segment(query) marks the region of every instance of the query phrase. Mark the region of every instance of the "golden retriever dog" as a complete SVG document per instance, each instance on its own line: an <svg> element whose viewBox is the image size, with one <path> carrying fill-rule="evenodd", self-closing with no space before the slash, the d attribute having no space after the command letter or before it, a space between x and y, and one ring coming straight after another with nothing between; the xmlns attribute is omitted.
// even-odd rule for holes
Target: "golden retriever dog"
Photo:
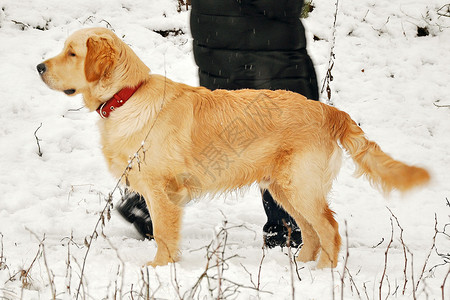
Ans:
<svg viewBox="0 0 450 300"><path fill-rule="evenodd" d="M317 268L336 267L341 240L333 212L328 206L327 195L340 168L342 151L340 144L356 162L358 175L364 175L376 186L386 193L394 189L405 191L429 181L430 176L426 170L396 161L382 151L377 144L366 139L364 132L346 113L317 101L311 101L299 94L282 90L210 90L174 82L162 76L151 74L149 69L130 48L111 31L101 28L90 28L77 31L68 38L61 53L36 66L42 78L50 88L71 95L81 94L88 109L102 114L98 121L104 157L112 174L130 185L132 189L145 197L153 222L157 252L151 266L164 265L179 259L180 228L184 203L203 194L227 191L257 183L264 189L268 189L276 200L295 220L301 229L304 243L296 259L303 262L314 261L320 253ZM120 96L125 91L127 97Z"/></svg>

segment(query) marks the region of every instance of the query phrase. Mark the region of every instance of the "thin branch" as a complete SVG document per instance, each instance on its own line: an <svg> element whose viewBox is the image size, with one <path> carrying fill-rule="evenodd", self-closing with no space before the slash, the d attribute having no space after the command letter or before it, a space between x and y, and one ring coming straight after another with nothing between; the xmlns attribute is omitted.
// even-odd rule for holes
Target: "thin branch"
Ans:
<svg viewBox="0 0 450 300"><path fill-rule="evenodd" d="M112 201L112 194L111 192L106 200L106 203L103 209L100 214L92 233L89 237L89 242L86 238L85 240L85 244L87 248L84 257L82 264L80 276L80 281L77 290L76 298L77 300L80 294L81 288L83 284L83 275L84 275L87 258L89 254L93 240L98 236L97 230L99 226L99 225L104 223L104 216L106 212L110 210L110 208ZM114 192L118 185L116 185L116 188L112 191Z"/></svg>
<svg viewBox="0 0 450 300"><path fill-rule="evenodd" d="M450 17L450 4L446 4L444 5L440 8L437 10L437 14L442 17ZM446 8L446 12L445 10L444 8Z"/></svg>
<svg viewBox="0 0 450 300"><path fill-rule="evenodd" d="M170 268L171 274L171 279L172 277L172 267L174 276L173 274L175 284L173 284L173 285L180 300L184 299L183 298L180 292L180 287L177 276L176 264L175 262L171 264L171 270Z"/></svg>
<svg viewBox="0 0 450 300"><path fill-rule="evenodd" d="M390 218L391 226L391 237L385 252L385 258L384 267L382 275L380 282L379 289L379 300L381 300L382 296L382 288L384 279L386 275L387 266L388 260L388 253L390 249L391 245L393 241L394 228L393 227L393 222L392 218Z"/></svg>
<svg viewBox="0 0 450 300"><path fill-rule="evenodd" d="M6 258L4 256L4 250L3 239L3 235L0 231L0 238L1 236L0 243L0 271L6 268L7 268L6 262Z"/></svg>
<svg viewBox="0 0 450 300"><path fill-rule="evenodd" d="M30 272L34 264L39 256L41 252L41 248L39 247L37 252L33 260L27 270L23 269L14 274L14 275L7 280L8 281L13 281L13 279L16 275L20 273L20 277L19 277L22 283L22 288L28 288L31 284L31 280Z"/></svg>
<svg viewBox="0 0 450 300"><path fill-rule="evenodd" d="M432 245L428 254L425 260L421 273L417 282L414 290L417 291L419 285L422 280L427 265L432 252L436 247L436 239L437 235L439 232L437 228L437 222L438 224L437 216L435 213L435 233L432 240ZM414 283L413 284L414 286Z"/></svg>
<svg viewBox="0 0 450 300"><path fill-rule="evenodd" d="M63 114L62 117L66 117L66 114L72 112L78 112L82 110L84 107L85 109L85 106L81 106L83 107L69 109L66 111L67 112Z"/></svg>
<svg viewBox="0 0 450 300"><path fill-rule="evenodd" d="M45 242L45 233L42 239L41 241L38 236L33 231L26 227L24 228L31 233L39 242L39 246L42 250L41 253L44 260L44 264L47 272L49 282L52 294L52 299L55 300L56 298L56 290L54 280L54 276L52 272L50 270L47 261L45 251L44 240Z"/></svg>
<svg viewBox="0 0 450 300"><path fill-rule="evenodd" d="M40 143L38 142L42 141L38 138L37 133L37 131L42 127L42 123L40 123L39 127L35 130L34 134L37 144L38 149L38 153L37 153L41 158L43 154L41 151Z"/></svg>
<svg viewBox="0 0 450 300"><path fill-rule="evenodd" d="M296 274L299 281L302 281L301 277L299 273L299 270L305 268L303 267L299 268L298 265L296 257L298 256L298 252L300 251L302 244L297 248L297 250L294 254L294 259L293 259L295 267Z"/></svg>
<svg viewBox="0 0 450 300"><path fill-rule="evenodd" d="M411 280L413 289L412 290L413 294L413 298L414 300L417 299L416 296L416 291L414 281L414 275L413 254L409 249L407 246L406 248L409 254L410 252L411 258Z"/></svg>
<svg viewBox="0 0 450 300"><path fill-rule="evenodd" d="M403 296L405 293L408 279L407 278L407 255L406 246L403 239L403 231L404 231L400 224L398 219L394 214L388 206L387 208L392 216L396 221L398 228L399 226L400 232L400 240L402 245L404 256L404 271L403 269L404 277L404 283L402 293Z"/></svg>
<svg viewBox="0 0 450 300"><path fill-rule="evenodd" d="M349 279L351 284L355 289L358 295L358 298L361 299L361 295L357 286L354 280L352 275L351 275L350 271L346 266L346 270L349 276Z"/></svg>
<svg viewBox="0 0 450 300"><path fill-rule="evenodd" d="M330 57L329 59L327 72L325 77L323 81L323 84L321 89L321 93L323 93L326 88L327 94L327 104L332 105L334 105L333 104L331 100L331 91L330 82L334 79L331 72L334 66L334 62L335 56L334 50L336 39L336 26L338 10L339 0L336 0L335 6L335 10L333 26L332 42L330 50Z"/></svg>
<svg viewBox="0 0 450 300"><path fill-rule="evenodd" d="M450 266L449 269L447 273L444 278L443 282L441 286L441 290L442 300L444 300L445 299L444 290L447 278L449 277L450 273Z"/></svg>
<svg viewBox="0 0 450 300"><path fill-rule="evenodd" d="M450 105L444 105L436 104L440 101L438 100L432 103L434 104L434 105L439 108L450 107Z"/></svg>
<svg viewBox="0 0 450 300"><path fill-rule="evenodd" d="M341 277L341 300L345 299L344 298L344 283L345 275L347 268L347 264L349 255L348 236L347 224L347 220L345 220L345 228L346 246L346 250L344 262L343 269ZM359 292L358 293L359 295Z"/></svg>
<svg viewBox="0 0 450 300"><path fill-rule="evenodd" d="M364 282L363 285L364 290L367 300L369 300L370 299L368 295L366 284L366 282Z"/></svg>
<svg viewBox="0 0 450 300"><path fill-rule="evenodd" d="M20 25L21 27L21 29L22 31L29 28L30 26L31 25L18 21L12 20L10 21L17 25Z"/></svg>
<svg viewBox="0 0 450 300"><path fill-rule="evenodd" d="M372 246L373 249L376 248L381 245L384 241L384 237L383 237L380 242L376 245Z"/></svg>
<svg viewBox="0 0 450 300"><path fill-rule="evenodd" d="M293 259L296 260L293 257L291 247L291 243L292 227L288 225L284 219L283 220L283 224L286 228L288 233L286 243L287 248L288 252L289 262L290 272L291 282L291 286L292 300L295 300L295 291L294 278L293 273L294 275L293 268Z"/></svg>
<svg viewBox="0 0 450 300"><path fill-rule="evenodd" d="M71 259L70 244L72 243L79 247L73 240L73 232L72 230L70 238L66 238L68 239L67 246L67 251L66 270L65 279L67 292L71 295L71 286L72 272Z"/></svg>
<svg viewBox="0 0 450 300"><path fill-rule="evenodd" d="M253 276L252 275L245 266L241 263L240 264L241 266L248 275L249 275L250 281L255 289L258 289L258 287L253 280Z"/></svg>
<svg viewBox="0 0 450 300"><path fill-rule="evenodd" d="M209 295L208 299L227 299L239 292L239 289L248 289L255 290L260 293L271 293L260 289L260 273L258 276L258 282L256 285L254 282L251 275L243 265L243 267L250 276L251 280L253 286L247 286L236 282L224 277L224 271L229 268L228 261L234 258L238 257L238 254L228 257L224 254L228 246L228 230L235 228L247 228L243 225L235 226L227 226L228 224L226 220L225 220L222 227L218 231L212 241L206 246L199 249L206 249L206 264L202 273L198 276L197 280L191 288L186 291L181 299L190 299L201 298L200 294L201 290L202 282L206 281L208 287ZM211 270L215 270L214 274L210 275ZM212 285L212 281L217 284ZM263 252L263 258L265 255ZM261 266L263 260L261 260Z"/></svg>
<svg viewBox="0 0 450 300"><path fill-rule="evenodd" d="M117 276L119 276L121 270L120 286L117 288L116 286L116 292L118 289L119 295L119 299L122 299L123 288L125 280L125 263L121 256L120 256L118 248L114 245L104 233L102 233L103 238L108 242L109 246L113 249L116 254L116 255L119 260L120 264L117 271ZM117 283L117 278L116 281Z"/></svg>
<svg viewBox="0 0 450 300"><path fill-rule="evenodd" d="M258 274L257 289L259 292L261 281L261 277L262 265L265 258L265 250L263 246L262 249L262 255L261 260L259 265Z"/></svg>

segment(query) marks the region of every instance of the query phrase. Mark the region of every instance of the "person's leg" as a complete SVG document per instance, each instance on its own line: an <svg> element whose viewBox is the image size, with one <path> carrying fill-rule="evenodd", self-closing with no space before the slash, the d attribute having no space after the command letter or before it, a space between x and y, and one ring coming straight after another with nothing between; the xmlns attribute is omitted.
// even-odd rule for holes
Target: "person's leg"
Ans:
<svg viewBox="0 0 450 300"><path fill-rule="evenodd" d="M319 91L316 74L313 62L312 61L308 54L306 54L307 58L306 66L305 67L308 71L309 76L308 81L308 87L307 89L303 91L299 91L299 94L300 93L306 97L311 100L319 100Z"/></svg>
<svg viewBox="0 0 450 300"><path fill-rule="evenodd" d="M272 248L278 246L285 247L289 236L289 227L291 231L290 238L290 246L295 248L299 247L302 242L302 239L300 230L293 218L282 208L278 205L272 197L268 190L262 191L263 205L267 217L267 221L263 228L264 240L265 246Z"/></svg>
<svg viewBox="0 0 450 300"><path fill-rule="evenodd" d="M126 192L122 199L117 205L117 210L124 219L133 224L142 237L149 239L153 239L153 226L151 218L144 198L140 195L135 193L130 193Z"/></svg>

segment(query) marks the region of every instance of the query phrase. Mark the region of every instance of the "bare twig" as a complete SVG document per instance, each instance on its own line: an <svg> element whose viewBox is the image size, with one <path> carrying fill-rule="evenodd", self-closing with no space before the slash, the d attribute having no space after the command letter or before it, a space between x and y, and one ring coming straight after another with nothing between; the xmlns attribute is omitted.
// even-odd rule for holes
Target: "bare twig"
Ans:
<svg viewBox="0 0 450 300"><path fill-rule="evenodd" d="M34 264L41 253L41 248L39 247L37 252L33 260L28 268L28 269L23 268L11 276L10 277L6 282L15 280L15 276L19 274L19 280L21 281L22 285L22 289L28 288L31 284L32 279L30 275L30 272Z"/></svg>
<svg viewBox="0 0 450 300"><path fill-rule="evenodd" d="M346 249L344 263L341 278L341 300L345 299L344 298L344 282L346 270L349 270L347 269L347 265L349 254L349 248L348 243L349 245L348 238L347 221L346 219L344 223L345 225L345 229L346 245ZM359 292L358 293L359 295Z"/></svg>
<svg viewBox="0 0 450 300"><path fill-rule="evenodd" d="M265 246L263 246L262 249L262 256L259 264L257 278L257 283L254 282L252 274L248 271L246 267L241 263L241 265L249 276L250 278L250 280L256 290L259 292L260 288L261 280L261 274L263 262L265 258L266 254L265 253Z"/></svg>
<svg viewBox="0 0 450 300"><path fill-rule="evenodd" d="M119 298L120 299L122 299L123 288L125 280L125 263L121 256L120 257L119 250L115 246L103 232L102 234L103 238L107 241L110 247L115 251L116 255L119 260L120 264L117 271L117 275L118 277L121 272L120 282L120 286L116 286L116 292L118 292ZM117 278L116 280L116 285L117 283Z"/></svg>
<svg viewBox="0 0 450 300"><path fill-rule="evenodd" d="M393 296L397 296L398 288L399 290L399 285L396 285L396 288L392 294ZM397 279L396 282L397 284ZM388 295L387 296L388 298Z"/></svg>
<svg viewBox="0 0 450 300"><path fill-rule="evenodd" d="M330 57L329 59L327 72L325 77L323 83L321 90L322 94L326 88L327 94L327 104L332 105L334 104L331 100L331 91L330 82L334 79L331 72L334 66L334 62L335 56L334 50L336 38L336 25L338 10L339 4L339 0L336 0L335 6L336 6L335 10L333 26L332 42L330 52Z"/></svg>
<svg viewBox="0 0 450 300"><path fill-rule="evenodd" d="M370 299L368 295L366 284L366 282L364 282L363 285L364 290L366 297L367 300L369 300Z"/></svg>
<svg viewBox="0 0 450 300"><path fill-rule="evenodd" d="M182 299L193 299L197 297L200 298L200 292L202 284L205 280L208 286L209 296L206 298L217 299L225 299L229 298L241 289L248 289L255 290L259 292L270 293L260 289L259 277L257 285L252 281L253 286L247 286L236 282L224 277L224 271L228 269L228 261L234 258L238 257L238 254L228 257L224 254L228 246L228 231L233 228L247 228L243 225L229 226L226 220L225 220L222 227L217 232L214 238L207 246L200 248L201 249L206 248L206 264L204 269L193 286L184 293ZM214 270L217 270L212 274L209 273ZM216 283L213 287L212 282Z"/></svg>
<svg viewBox="0 0 450 300"><path fill-rule="evenodd" d="M437 216L435 213L435 233L432 240L432 245L428 254L426 258L421 272L418 280L414 289L416 292L417 290L419 285L422 280L427 265L432 252L436 247L436 239L437 235L439 232L437 228L438 220L437 221ZM414 286L414 283L413 284Z"/></svg>
<svg viewBox="0 0 450 300"><path fill-rule="evenodd" d="M52 271L49 268L46 256L45 247L44 243L43 242L45 238L45 235L41 243L42 249L42 253L45 267L47 272L48 278L50 285L52 295L52 299L55 300L56 298L56 289L54 281L54 275Z"/></svg>
<svg viewBox="0 0 450 300"><path fill-rule="evenodd" d="M180 292L180 287L177 276L176 264L175 262L171 264L171 279L173 273L174 282L176 284L173 284L174 287L180 300L184 299L183 298ZM173 268L173 272L172 271Z"/></svg>
<svg viewBox="0 0 450 300"><path fill-rule="evenodd" d="M81 109L85 108L85 106L80 107L75 109L69 109L66 111L70 112L73 112L83 110Z"/></svg>
<svg viewBox="0 0 450 300"><path fill-rule="evenodd" d="M141 271L141 276L143 283L141 290L140 295L142 295L142 298L146 300L155 299L155 295L160 288L161 286L161 282L159 278L158 274L156 274L156 277L159 284L157 288L156 288L151 295L150 291L151 293L150 284L150 278L149 269L147 266L145 269L145 274L142 268Z"/></svg>
<svg viewBox="0 0 450 300"><path fill-rule="evenodd" d="M352 287L352 284L355 289L357 293L359 299L361 299L361 295L357 286L354 280L352 275L351 275L350 271L346 266L346 270L349 276L349 279Z"/></svg>
<svg viewBox="0 0 450 300"><path fill-rule="evenodd" d="M75 245L79 248L79 247L73 240L73 232L71 232L71 234L70 238L66 238L68 239L67 246L67 253L66 268L66 272L65 276L66 280L66 287L67 291L71 296L71 283L72 275L71 256L70 245L71 243Z"/></svg>
<svg viewBox="0 0 450 300"><path fill-rule="evenodd" d="M7 268L6 262L6 258L4 256L3 236L3 235L0 231L0 238L1 236L0 243L0 270Z"/></svg>
<svg viewBox="0 0 450 300"><path fill-rule="evenodd" d="M258 274L257 289L259 292L261 281L261 277L262 265L265 258L265 249L266 248L262 247L262 255L261 260L259 265Z"/></svg>
<svg viewBox="0 0 450 300"><path fill-rule="evenodd" d="M49 268L46 257L45 251L45 247L44 243L45 239L45 233L41 241L39 238L33 231L26 227L26 230L30 232L39 242L39 246L41 250L42 258L43 256L44 263L47 273L50 286L52 294L52 299L55 300L56 298L56 290L54 280L54 276L50 269Z"/></svg>
<svg viewBox="0 0 450 300"><path fill-rule="evenodd" d="M386 273L386 279L388 286L388 291L387 291L385 300L387 300L390 294L391 289L391 285L389 279L389 277Z"/></svg>
<svg viewBox="0 0 450 300"><path fill-rule="evenodd" d="M184 6L186 10L187 12L188 10L189 5L191 5L191 0L185 0L187 1L182 0L178 0L178 2L177 11L180 12L182 11L182 7Z"/></svg>
<svg viewBox="0 0 450 300"><path fill-rule="evenodd" d="M450 17L450 3L448 4L446 4L442 6L442 7L437 10L437 14L442 17Z"/></svg>
<svg viewBox="0 0 450 300"><path fill-rule="evenodd" d="M81 106L83 107L69 109L66 111L67 112L63 114L62 117L66 117L66 114L72 112L78 112L82 110L84 107L85 109L85 106Z"/></svg>
<svg viewBox="0 0 450 300"><path fill-rule="evenodd" d="M384 267L382 275L380 282L379 289L379 300L381 300L382 296L382 288L384 279L386 275L387 266L388 260L388 253L390 249L391 245L393 241L394 228L393 227L393 222L392 218L390 218L391 226L391 237L385 252L385 258Z"/></svg>
<svg viewBox="0 0 450 300"><path fill-rule="evenodd" d="M292 230L291 226L288 225L284 219L282 220L285 227L287 228L288 234L286 242L287 250L288 250L289 264L290 269L291 285L292 300L295 300L295 285L294 285L293 258L291 248L291 240Z"/></svg>
<svg viewBox="0 0 450 300"><path fill-rule="evenodd" d="M11 20L11 22L13 22L15 24L20 26L22 31L29 28L31 26L28 24L24 23L20 21Z"/></svg>
<svg viewBox="0 0 450 300"><path fill-rule="evenodd" d="M101 23L102 22L106 23L106 28L111 29L113 31L114 31L113 26L109 23L111 22L106 21L108 20L103 19L99 22Z"/></svg>
<svg viewBox="0 0 450 300"><path fill-rule="evenodd" d="M247 268L241 263L240 264L246 273L249 275L250 281L255 289L258 289L258 287L253 280L253 277L251 272L249 272Z"/></svg>
<svg viewBox="0 0 450 300"><path fill-rule="evenodd" d="M98 236L97 230L98 230L100 224L104 224L104 217L106 213L110 210L112 203L112 194L111 192L106 200L106 203L103 209L100 213L100 215L95 225L92 233L89 237L89 241L86 237L85 242L86 250L82 264L79 284L77 289L76 298L77 300L80 294L81 288L83 284L83 275L84 275L87 258L89 254L93 240ZM113 191L113 193L118 186L118 183Z"/></svg>
<svg viewBox="0 0 450 300"><path fill-rule="evenodd" d="M40 123L39 127L35 130L34 134L37 144L38 149L38 153L37 153L41 158L43 154L41 150L40 143L38 142L42 141L38 138L37 133L37 131L42 127L42 123Z"/></svg>
<svg viewBox="0 0 450 300"><path fill-rule="evenodd" d="M299 275L299 270L304 268L305 267L298 268L298 265L296 257L298 256L298 253L300 250L301 245L298 246L300 247L298 247L296 252L294 254L294 258L293 260L295 267L296 274L299 281L302 281L300 274Z"/></svg>
<svg viewBox="0 0 450 300"><path fill-rule="evenodd" d="M376 245L372 246L373 249L376 248L381 245L384 241L384 237L383 237L380 242Z"/></svg>
<svg viewBox="0 0 450 300"><path fill-rule="evenodd" d="M144 272L141 270L145 292L146 299L149 299L150 297L150 280L149 271L148 267L145 268L146 272L146 278ZM144 279L147 278L147 281Z"/></svg>
<svg viewBox="0 0 450 300"><path fill-rule="evenodd" d="M444 290L447 278L449 277L450 273L450 266L449 269L446 274L444 278L443 282L441 286L441 290L442 300L444 300L445 299Z"/></svg>
<svg viewBox="0 0 450 300"><path fill-rule="evenodd" d="M444 105L436 104L440 101L438 100L432 103L434 104L434 105L439 108L450 107L450 105Z"/></svg>
<svg viewBox="0 0 450 300"><path fill-rule="evenodd" d="M414 275L413 254L409 249L407 246L406 248L409 254L410 252L411 258L411 278L412 286L413 298L414 300L417 299L416 296L416 290L414 282Z"/></svg>
<svg viewBox="0 0 450 300"><path fill-rule="evenodd" d="M403 231L404 231L400 224L398 219L391 210L387 207L392 216L396 221L398 228L399 226L400 232L400 238L399 236L402 245L404 256L404 271L403 269L404 277L404 284L403 286L402 295L406 294L405 293L408 279L407 278L407 255L406 246L403 239Z"/></svg>

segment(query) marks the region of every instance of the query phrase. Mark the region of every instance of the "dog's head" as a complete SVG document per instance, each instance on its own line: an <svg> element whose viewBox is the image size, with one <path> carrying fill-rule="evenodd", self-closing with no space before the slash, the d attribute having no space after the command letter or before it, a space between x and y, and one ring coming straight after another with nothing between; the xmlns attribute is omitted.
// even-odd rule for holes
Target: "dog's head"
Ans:
<svg viewBox="0 0 450 300"><path fill-rule="evenodd" d="M66 40L63 50L60 54L37 65L38 72L45 83L52 89L62 91L68 95L83 94L85 103L90 110L94 110L103 102L107 100L115 93L126 86L135 86L148 75L149 70L137 57L132 50L111 31L104 28L90 28L77 31Z"/></svg>

